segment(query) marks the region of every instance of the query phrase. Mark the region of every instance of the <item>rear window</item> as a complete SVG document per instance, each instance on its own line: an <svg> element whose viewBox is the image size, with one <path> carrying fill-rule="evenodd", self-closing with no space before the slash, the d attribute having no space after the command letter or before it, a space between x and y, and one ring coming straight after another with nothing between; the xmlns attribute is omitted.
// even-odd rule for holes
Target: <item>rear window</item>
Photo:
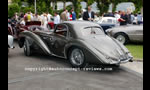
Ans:
<svg viewBox="0 0 150 90"><path fill-rule="evenodd" d="M101 28L97 26L93 26L91 27L85 27L82 31L82 35L86 36L91 35L105 35Z"/></svg>

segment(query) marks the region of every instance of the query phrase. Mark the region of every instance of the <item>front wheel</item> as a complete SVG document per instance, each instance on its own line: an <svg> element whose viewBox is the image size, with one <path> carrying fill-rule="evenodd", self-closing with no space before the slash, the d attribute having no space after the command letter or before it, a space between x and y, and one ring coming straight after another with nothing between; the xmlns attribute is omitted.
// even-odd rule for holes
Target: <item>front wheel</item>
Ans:
<svg viewBox="0 0 150 90"><path fill-rule="evenodd" d="M29 43L30 42L26 39L25 38L24 47L24 54L27 56L31 56L32 53L31 50Z"/></svg>
<svg viewBox="0 0 150 90"><path fill-rule="evenodd" d="M72 48L69 53L69 60L72 66L72 67L81 68L85 67L86 63L84 52L79 48Z"/></svg>

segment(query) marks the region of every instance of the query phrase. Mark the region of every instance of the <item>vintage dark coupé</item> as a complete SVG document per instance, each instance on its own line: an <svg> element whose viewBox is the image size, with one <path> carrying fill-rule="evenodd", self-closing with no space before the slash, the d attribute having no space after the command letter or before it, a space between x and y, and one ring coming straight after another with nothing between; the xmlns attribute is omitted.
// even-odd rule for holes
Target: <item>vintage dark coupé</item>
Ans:
<svg viewBox="0 0 150 90"><path fill-rule="evenodd" d="M19 34L19 47L24 48L24 52L26 56L29 56L36 52L43 52L46 54L53 56L64 58L69 60L70 64L74 67L84 67L87 63L107 65L114 65L119 66L121 62L122 63L129 62L127 61L132 61L132 56L128 49L115 39L108 36L107 36L99 25L95 23L86 21L68 21L58 24L53 32L40 29L33 27L35 29L29 30L31 31L25 30Z"/></svg>

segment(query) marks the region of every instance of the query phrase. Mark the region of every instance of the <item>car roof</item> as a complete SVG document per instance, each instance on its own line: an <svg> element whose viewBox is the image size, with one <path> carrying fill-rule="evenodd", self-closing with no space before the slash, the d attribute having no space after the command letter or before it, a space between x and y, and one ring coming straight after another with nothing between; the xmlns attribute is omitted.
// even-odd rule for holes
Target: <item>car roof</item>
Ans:
<svg viewBox="0 0 150 90"><path fill-rule="evenodd" d="M70 24L73 29L74 33L75 31L76 36L80 36L78 37L82 36L81 31L82 30L86 27L95 26L100 27L100 25L98 23L89 21L66 21L62 23L66 24Z"/></svg>
<svg viewBox="0 0 150 90"><path fill-rule="evenodd" d="M62 23L66 23L70 24L75 28L80 28L84 27L88 26L86 27L93 26L99 26L96 22L86 21L66 21Z"/></svg>

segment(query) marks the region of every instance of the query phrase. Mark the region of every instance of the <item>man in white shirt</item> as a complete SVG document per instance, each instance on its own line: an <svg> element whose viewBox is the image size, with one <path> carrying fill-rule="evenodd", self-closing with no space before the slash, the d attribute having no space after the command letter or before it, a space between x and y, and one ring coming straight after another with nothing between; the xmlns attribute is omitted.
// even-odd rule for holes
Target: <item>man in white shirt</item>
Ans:
<svg viewBox="0 0 150 90"><path fill-rule="evenodd" d="M47 14L48 22L50 22L52 17L52 15L48 13Z"/></svg>
<svg viewBox="0 0 150 90"><path fill-rule="evenodd" d="M117 12L117 10L114 15L117 20L121 17L120 16Z"/></svg>
<svg viewBox="0 0 150 90"><path fill-rule="evenodd" d="M58 24L60 23L60 18L59 14L55 12L54 15L54 27Z"/></svg>

